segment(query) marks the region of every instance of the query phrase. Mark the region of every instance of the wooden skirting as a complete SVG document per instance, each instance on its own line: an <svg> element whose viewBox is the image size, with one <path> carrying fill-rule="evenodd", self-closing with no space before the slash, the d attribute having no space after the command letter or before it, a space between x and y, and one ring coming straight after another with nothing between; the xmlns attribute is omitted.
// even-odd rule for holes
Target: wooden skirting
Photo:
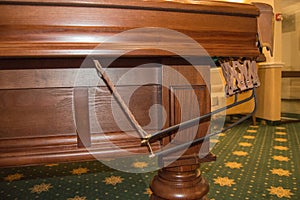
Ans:
<svg viewBox="0 0 300 200"><path fill-rule="evenodd" d="M21 138L0 140L0 167L5 167L22 165L50 163L55 162L63 162L83 160L101 159L128 156L133 153L138 154L149 154L148 147L140 145L140 139L121 132L115 132L117 133L96 134L92 134L92 147L87 148L83 147L78 149L76 136L62 136L27 138ZM152 144L155 151L159 148L159 144L157 143ZM129 134L133 135L134 131Z"/></svg>

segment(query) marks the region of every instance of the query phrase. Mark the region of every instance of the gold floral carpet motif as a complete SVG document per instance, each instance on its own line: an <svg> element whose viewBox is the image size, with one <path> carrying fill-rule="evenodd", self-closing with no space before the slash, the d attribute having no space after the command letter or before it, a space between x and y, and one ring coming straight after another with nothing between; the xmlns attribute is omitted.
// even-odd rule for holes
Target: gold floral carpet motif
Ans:
<svg viewBox="0 0 300 200"><path fill-rule="evenodd" d="M211 143L215 144L212 151L217 157L217 161L203 164L201 166L202 173L210 183L209 200L240 200L244 199L255 200L300 199L300 123L290 123L277 126L264 125L252 126L250 122L246 122L243 124L235 127L224 133L220 134L218 138L212 138ZM115 170L110 168L98 161L88 161L90 162L58 163L37 166L9 168L3 168L0 172L0 199L7 200L28 200L32 199L71 200L147 200L152 193L149 187L149 183L156 172L138 173L127 173ZM144 159L129 160L124 158L117 161L122 165L126 165L133 168L141 170L146 169L154 164Z"/></svg>
<svg viewBox="0 0 300 200"><path fill-rule="evenodd" d="M220 142L211 151L217 155L217 162L206 163L201 166L202 174L208 179L210 186L209 198L212 200L236 200L247 199L251 200L288 199L292 199L296 200L300 199L300 123L292 123L275 126L266 125L252 126L248 122L235 127L219 137Z"/></svg>

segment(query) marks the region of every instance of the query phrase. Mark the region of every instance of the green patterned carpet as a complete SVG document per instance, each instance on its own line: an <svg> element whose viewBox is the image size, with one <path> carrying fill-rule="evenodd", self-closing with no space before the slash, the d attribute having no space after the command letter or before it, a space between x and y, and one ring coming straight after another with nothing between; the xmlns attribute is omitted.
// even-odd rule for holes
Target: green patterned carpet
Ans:
<svg viewBox="0 0 300 200"><path fill-rule="evenodd" d="M300 144L300 123L292 123L279 126L260 125L258 126L252 126L248 124L240 125L229 131L225 134L221 134L213 151L217 156L217 162L206 164L201 167L203 175L210 181L211 190L209 195L210 199L223 200L228 200L253 199L258 200L267 199L300 199Z"/></svg>
<svg viewBox="0 0 300 200"><path fill-rule="evenodd" d="M251 126L249 121L226 132L221 134L219 138L215 138L210 141L216 144L212 151L217 155L217 162L206 163L201 166L202 173L208 180L210 184L209 198L212 200L232 200L253 199L257 200L282 199L300 199L300 123L290 123L279 126L261 125L255 126ZM89 200L112 200L116 199L127 200L143 200L148 199L151 192L148 185L155 173L125 173L111 169L99 162L93 161L89 162L55 164L40 166L1 169L0 196L0 200L21 199L40 199ZM154 163L148 163L143 160L124 160L119 163L123 165L127 164L134 168L145 169Z"/></svg>

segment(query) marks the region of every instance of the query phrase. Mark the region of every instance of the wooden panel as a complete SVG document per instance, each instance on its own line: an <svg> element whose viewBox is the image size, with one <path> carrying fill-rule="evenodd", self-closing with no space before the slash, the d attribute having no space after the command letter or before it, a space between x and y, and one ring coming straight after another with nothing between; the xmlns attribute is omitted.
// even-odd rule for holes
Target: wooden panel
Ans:
<svg viewBox="0 0 300 200"><path fill-rule="evenodd" d="M107 88L101 87L100 89L92 88L90 90L90 107L91 129L91 133L107 132L128 131L132 131L133 129L130 123L122 110ZM117 88L120 94L127 104L139 123L143 126L148 130L157 130L160 124L158 115L161 111L157 107L152 110L153 115L152 113L151 117L149 112L151 107L156 104L161 104L160 97L160 87L153 85L149 85L147 86L137 87L133 86L119 87Z"/></svg>
<svg viewBox="0 0 300 200"><path fill-rule="evenodd" d="M30 88L34 89L43 88L55 88L78 87L105 86L105 83L98 76L95 68L81 68L79 69L52 69L12 70L0 70L0 89L26 89ZM111 79L115 84L122 85L141 85L151 83L160 83L160 77L159 72L160 68L153 66L155 67L133 68L119 68L107 69L107 72Z"/></svg>
<svg viewBox="0 0 300 200"><path fill-rule="evenodd" d="M209 67L205 66L195 68L191 66L180 67L178 66L167 67L163 66L163 82L164 86L162 95L164 104L168 114L166 121L166 126L174 125L210 112L210 98L209 91L206 85L207 83L209 86L209 76L205 73L199 73L202 72L209 71ZM206 120L199 125L201 126L195 126L184 130L180 130L177 134L163 140L163 144L166 145L172 141L172 145L178 143L189 142L196 138L202 137L206 135L208 130L209 121ZM205 154L209 152L209 143L206 142L202 144L196 145L185 152L185 155L189 155L198 154L201 147L201 153ZM175 136L177 140L174 140Z"/></svg>
<svg viewBox="0 0 300 200"><path fill-rule="evenodd" d="M191 66L174 66L170 67L166 66L163 66L162 75L163 79L162 80L163 86L162 93L163 101L163 105L167 105L171 102L170 97L172 96L170 93L172 87L176 86L189 87L199 85L210 85L210 83L209 66L200 66L196 68L195 68ZM170 126L172 122L171 123L170 118L167 118L165 124L166 126ZM167 113L171 113L169 105L165 107Z"/></svg>
<svg viewBox="0 0 300 200"><path fill-rule="evenodd" d="M89 110L89 96L88 91L90 90L86 87L76 87L73 92L74 96L74 101L73 114L74 112L73 118L75 115L75 123L77 138L77 143L79 147L90 147L91 145L90 123Z"/></svg>
<svg viewBox="0 0 300 200"><path fill-rule="evenodd" d="M108 157L113 154L126 155L121 149L137 153L143 152L148 153L147 147L140 147L140 140L109 91L103 81L97 76L94 68L66 69L28 69L0 70L0 149L1 153L0 160L0 166L22 165L39 163L93 159L90 151L102 157ZM149 111L153 105L161 103L160 86L160 69L156 64L152 67L132 68L125 67L108 69L108 74L117 86L118 90L123 97L129 96L126 102L140 123L148 130L152 131L158 128L159 121L157 116L160 108L153 108L151 117ZM77 137L77 133L83 134L86 141L82 141L82 137ZM114 143L118 149L110 145ZM90 144L89 151L85 149ZM102 130L98 130L100 123ZM158 147L155 143L154 148Z"/></svg>
<svg viewBox="0 0 300 200"><path fill-rule="evenodd" d="M149 150L144 146L140 146L140 139L134 138L120 132L108 134L93 135L92 140L94 145L88 149L84 148L78 148L76 142L76 136L72 136L64 137L60 136L56 137L38 138L22 139L24 138L0 140L0 167L5 167L21 165L28 165L49 163L78 161L89 160L94 160L96 155L99 158L105 158L128 156L130 153L147 154ZM156 150L160 147L157 143L151 146ZM113 142L117 147L112 146Z"/></svg>
<svg viewBox="0 0 300 200"><path fill-rule="evenodd" d="M210 112L209 107L206 105L210 103L208 91L205 85L191 85L189 86L170 86L170 107L171 107L170 111L171 119L170 118L171 125L179 124L180 123L200 116ZM189 142L197 138L204 137L207 133L207 127L203 126L204 122L202 122L200 126L197 125L180 131L176 133L176 138L174 141L174 136L172 136L172 144L177 144L175 143L181 144L185 142ZM200 146L193 149L191 147L185 154L196 153L200 152ZM206 145L206 149L202 148L202 153L209 153L209 147L210 146Z"/></svg>
<svg viewBox="0 0 300 200"><path fill-rule="evenodd" d="M73 91L69 87L64 89L40 89L8 90L0 90L0 138L29 137L37 137L58 135L62 134L69 135L75 133L73 120L72 105Z"/></svg>
<svg viewBox="0 0 300 200"><path fill-rule="evenodd" d="M74 88L68 88L24 89L4 90L0 90L0 166L7 166L33 164L38 164L50 162L64 162L68 161L93 159L90 152L102 157L109 157L113 155L123 156L127 155L126 151L138 153L148 153L147 147L140 146L140 139L137 134L130 125L117 104L106 87L101 87L98 93L95 88L76 90L77 95L74 95ZM157 115L161 111L157 108L151 111L155 114L150 117L149 110L153 104L160 103L160 87L156 85L149 85L136 88L130 97L127 102L130 108L138 120L147 130L152 131L157 128L159 123ZM87 152L86 148L89 141L81 141L77 139L75 122L76 120L78 125L83 122L82 126L77 127L77 130L89 137L84 137L91 141L91 146ZM136 86L119 86L118 89L122 95L126 94ZM82 109L77 112L73 112L73 105ZM154 149L158 149L158 144L153 144ZM102 131L99 131L98 123L101 125ZM76 100L74 104L73 98L82 97ZM88 118L81 119L85 114ZM113 116L112 109L116 111ZM118 148L111 146L115 144ZM125 123L125 128L121 125Z"/></svg>
<svg viewBox="0 0 300 200"><path fill-rule="evenodd" d="M76 147L77 141L77 139L75 135L69 135L67 136L62 136L34 137L27 138L23 137L21 138L16 138L0 139L0 151L4 153L4 152L8 152L11 151L16 152L16 149L30 149L43 147L60 146L71 146Z"/></svg>
<svg viewBox="0 0 300 200"><path fill-rule="evenodd" d="M22 137L47 136L61 134L75 134L75 130L73 106L73 88L63 88L61 89L35 89L13 90L0 90L0 138L13 137ZM124 130L133 130L124 114L108 90L104 86L94 94L95 89L91 89L89 99L91 112L91 128L92 132L97 132L97 121L100 122L104 132L109 132L120 131L115 121L118 119L121 127L125 124ZM159 87L149 85L137 89L128 100L128 105L140 123L145 126L151 122L156 122L148 129L153 129L157 128L158 119L155 115L151 120L148 112L152 105L160 103L159 98ZM136 87L133 86L119 87L121 95L125 96L130 91ZM96 117L92 114L96 112ZM111 109L115 110L114 114ZM152 112L156 113L157 109Z"/></svg>

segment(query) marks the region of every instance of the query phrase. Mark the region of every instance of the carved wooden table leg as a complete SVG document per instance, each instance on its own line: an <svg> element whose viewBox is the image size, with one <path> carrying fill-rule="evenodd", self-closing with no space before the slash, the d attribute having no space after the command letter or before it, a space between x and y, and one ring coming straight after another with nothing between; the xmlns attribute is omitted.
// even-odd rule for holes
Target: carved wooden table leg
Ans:
<svg viewBox="0 0 300 200"><path fill-rule="evenodd" d="M201 175L199 168L200 164L196 165L188 166L168 167L164 168L159 171L152 181L151 185L151 189L153 193L150 199L153 200L175 200L179 199L194 200L205 200L207 194L209 190L209 186L206 180Z"/></svg>

